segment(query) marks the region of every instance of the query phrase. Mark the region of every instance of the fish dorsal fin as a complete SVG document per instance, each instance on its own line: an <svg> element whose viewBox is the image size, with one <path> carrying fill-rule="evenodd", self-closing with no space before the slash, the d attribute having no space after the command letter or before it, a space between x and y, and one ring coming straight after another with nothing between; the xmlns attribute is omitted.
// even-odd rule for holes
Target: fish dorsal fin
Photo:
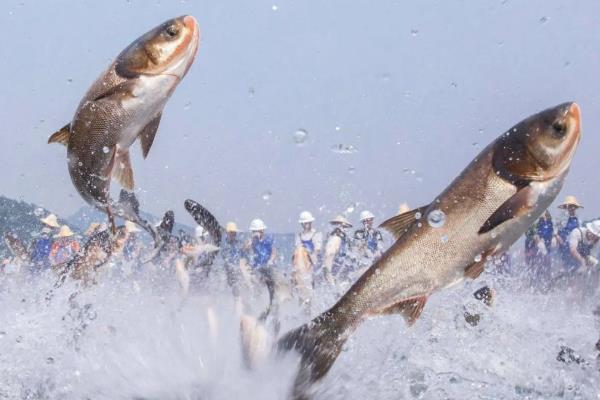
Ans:
<svg viewBox="0 0 600 400"><path fill-rule="evenodd" d="M427 301L428 297L425 295L402 301L395 304L384 309L380 314L401 314L409 326L413 325L419 317Z"/></svg>
<svg viewBox="0 0 600 400"><path fill-rule="evenodd" d="M120 151L120 150L116 152L115 157L112 173L113 178L124 188L131 191L134 189L134 181L130 158L129 151Z"/></svg>
<svg viewBox="0 0 600 400"><path fill-rule="evenodd" d="M117 150L115 157L112 173L113 178L124 188L130 191L134 190L134 183L133 170L132 170L129 152L128 150L123 151Z"/></svg>
<svg viewBox="0 0 600 400"><path fill-rule="evenodd" d="M406 232L409 227L423 215L428 206L426 205L401 214L395 216L383 222L380 227L385 229L391 233L396 240Z"/></svg>
<svg viewBox="0 0 600 400"><path fill-rule="evenodd" d="M154 140L160 121L162 113L159 113L156 117L149 122L141 131L138 136L139 136L143 154L143 157L146 158L149 152Z"/></svg>
<svg viewBox="0 0 600 400"><path fill-rule="evenodd" d="M521 188L512 196L503 203L484 223L479 230L479 234L487 233L503 223L513 218L524 215L531 210L534 200L532 187L528 185Z"/></svg>
<svg viewBox="0 0 600 400"><path fill-rule="evenodd" d="M70 123L64 126L59 130L51 135L49 139L48 140L48 144L54 143L58 143L67 146L69 141L70 135Z"/></svg>

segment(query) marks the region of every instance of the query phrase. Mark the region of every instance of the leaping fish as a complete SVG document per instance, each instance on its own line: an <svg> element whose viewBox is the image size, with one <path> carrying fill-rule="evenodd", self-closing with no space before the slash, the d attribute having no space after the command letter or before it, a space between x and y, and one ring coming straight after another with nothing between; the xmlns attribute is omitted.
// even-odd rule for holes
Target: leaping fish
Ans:
<svg viewBox="0 0 600 400"><path fill-rule="evenodd" d="M130 161L129 149L133 142L139 138L144 158L148 155L156 134L165 104L189 69L195 57L199 42L199 27L194 17L188 15L169 20L141 36L122 51L108 68L92 85L80 103L71 122L49 137L48 143L60 143L67 146L68 168L74 187L86 202L107 213L114 234L116 230L113 216L117 215L139 224L155 236L154 232L148 224L121 204L110 199L110 186L112 178L116 179L122 187L130 191L134 189L133 172Z"/></svg>
<svg viewBox="0 0 600 400"><path fill-rule="evenodd" d="M348 337L366 318L400 312L410 325L417 320L431 294L467 278L477 278L483 271L486 260L507 250L539 217L550 205L560 190L580 139L580 109L576 103L565 103L531 116L504 133L482 151L450 185L429 204L392 218L381 225L395 235L396 241L376 263L371 266L333 307L305 325L290 332L278 341L279 351L294 349L301 354L301 362L292 393L294 399L308 399L312 384L324 377L333 365Z"/></svg>

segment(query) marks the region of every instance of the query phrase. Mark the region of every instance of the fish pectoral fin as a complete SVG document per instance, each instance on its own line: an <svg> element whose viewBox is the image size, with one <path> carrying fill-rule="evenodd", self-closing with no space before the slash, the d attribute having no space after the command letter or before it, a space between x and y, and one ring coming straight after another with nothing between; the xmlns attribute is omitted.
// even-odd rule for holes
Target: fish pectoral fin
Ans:
<svg viewBox="0 0 600 400"><path fill-rule="evenodd" d="M426 205L398 215L388 219L381 224L380 227L387 230L393 235L396 240L405 233L410 226L422 216L429 205Z"/></svg>
<svg viewBox="0 0 600 400"><path fill-rule="evenodd" d="M513 218L527 214L532 208L532 203L533 190L530 185L528 185L521 188L511 197L502 204L484 223L479 230L479 234L487 233L488 232L505 222Z"/></svg>
<svg viewBox="0 0 600 400"><path fill-rule="evenodd" d="M125 150L126 151L117 150L112 171L112 176L122 187L131 191L134 189L134 180L129 151Z"/></svg>
<svg viewBox="0 0 600 400"><path fill-rule="evenodd" d="M401 314L404 318L407 324L411 326L414 324L421 314L426 302L427 302L428 296L424 295L419 297L413 298L399 302L388 307L381 311L380 314L386 315L389 314Z"/></svg>
<svg viewBox="0 0 600 400"><path fill-rule="evenodd" d="M471 264L465 268L465 273L464 271L465 276L472 279L476 279L484 271L486 262L488 261L491 256L495 255L497 247L493 248L484 252L480 255L481 258L477 261L475 261Z"/></svg>
<svg viewBox="0 0 600 400"><path fill-rule="evenodd" d="M149 152L154 140L160 121L162 115L160 112L156 117L149 122L140 132L138 136L140 139L142 149L143 157L146 158Z"/></svg>
<svg viewBox="0 0 600 400"><path fill-rule="evenodd" d="M70 135L70 123L64 126L59 130L51 135L49 139L48 140L48 144L54 143L58 143L67 146L69 141Z"/></svg>

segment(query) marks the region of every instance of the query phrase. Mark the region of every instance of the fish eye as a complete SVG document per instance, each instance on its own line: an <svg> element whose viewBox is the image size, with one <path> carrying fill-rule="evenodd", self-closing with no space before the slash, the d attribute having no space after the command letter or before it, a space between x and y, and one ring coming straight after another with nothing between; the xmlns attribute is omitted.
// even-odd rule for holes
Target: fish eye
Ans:
<svg viewBox="0 0 600 400"><path fill-rule="evenodd" d="M174 25L169 25L165 30L166 33L168 37L173 38L175 38L179 33L179 29Z"/></svg>
<svg viewBox="0 0 600 400"><path fill-rule="evenodd" d="M562 138L566 134L567 128L565 123L560 121L555 121L552 125L553 133L554 131L555 136Z"/></svg>

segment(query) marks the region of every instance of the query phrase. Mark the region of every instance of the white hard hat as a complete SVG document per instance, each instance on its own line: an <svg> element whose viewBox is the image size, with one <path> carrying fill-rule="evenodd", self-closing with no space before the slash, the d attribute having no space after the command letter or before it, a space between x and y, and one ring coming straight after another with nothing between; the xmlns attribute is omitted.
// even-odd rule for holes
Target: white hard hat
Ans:
<svg viewBox="0 0 600 400"><path fill-rule="evenodd" d="M202 226L198 225L195 229L195 234L196 238L200 238L204 237L207 233L207 231Z"/></svg>
<svg viewBox="0 0 600 400"><path fill-rule="evenodd" d="M598 237L600 237L600 220L594 220L588 223L587 223L585 227L586 227L588 231L589 231L593 234Z"/></svg>
<svg viewBox="0 0 600 400"><path fill-rule="evenodd" d="M300 213L298 222L301 224L306 223L314 222L316 220L315 219L312 214L308 211L304 211Z"/></svg>
<svg viewBox="0 0 600 400"><path fill-rule="evenodd" d="M360 221L363 221L369 219L373 219L375 216L369 211L367 210L365 210L360 213Z"/></svg>
<svg viewBox="0 0 600 400"><path fill-rule="evenodd" d="M255 219L251 221L249 228L250 231L261 231L266 229L267 228L264 222L260 219Z"/></svg>

